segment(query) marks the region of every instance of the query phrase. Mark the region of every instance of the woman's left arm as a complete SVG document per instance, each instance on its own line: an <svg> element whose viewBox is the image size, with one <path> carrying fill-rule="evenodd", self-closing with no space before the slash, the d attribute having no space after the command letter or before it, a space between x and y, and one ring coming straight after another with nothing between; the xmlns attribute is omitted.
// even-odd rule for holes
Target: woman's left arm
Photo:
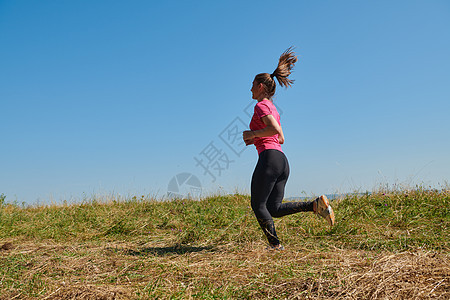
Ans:
<svg viewBox="0 0 450 300"><path fill-rule="evenodd" d="M267 115L261 118L261 120L265 123L266 127L262 129L253 131L244 131L243 136L244 140L248 140L252 138L259 137L263 137L272 136L278 134L279 143L282 144L284 143L284 135L282 129L280 125L273 116L274 115Z"/></svg>

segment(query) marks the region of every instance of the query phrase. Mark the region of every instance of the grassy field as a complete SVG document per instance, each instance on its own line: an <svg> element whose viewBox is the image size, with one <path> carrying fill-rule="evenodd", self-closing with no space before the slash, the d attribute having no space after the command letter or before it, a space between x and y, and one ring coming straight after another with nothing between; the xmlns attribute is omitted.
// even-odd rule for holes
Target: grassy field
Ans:
<svg viewBox="0 0 450 300"><path fill-rule="evenodd" d="M450 299L450 227L450 192L418 189L410 191L400 191L350 196L332 202L336 215L337 225L330 229L324 220L310 213L302 213L275 220L278 233L286 251L265 251L266 243L250 208L248 196L234 195L210 197L200 201L182 200L159 202L144 197L121 200L93 199L81 204L26 207L9 204L0 196L0 299L269 299Z"/></svg>

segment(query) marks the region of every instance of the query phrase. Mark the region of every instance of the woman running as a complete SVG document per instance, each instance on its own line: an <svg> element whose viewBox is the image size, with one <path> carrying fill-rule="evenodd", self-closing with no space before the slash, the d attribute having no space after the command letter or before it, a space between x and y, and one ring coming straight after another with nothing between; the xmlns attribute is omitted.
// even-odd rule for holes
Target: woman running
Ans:
<svg viewBox="0 0 450 300"><path fill-rule="evenodd" d="M282 151L281 146L284 142L284 137L278 112L272 101L276 88L275 77L281 87L290 87L294 80L288 78L297 59L291 47L281 55L276 69L272 74L262 73L255 76L251 90L253 99L258 101L254 108L254 114L250 123L250 130L243 131L243 138L246 145L255 144L259 157L251 180L251 206L260 225L270 244L269 249L284 250L277 236L272 217L276 218L304 211L311 211L325 218L332 227L334 223L334 213L325 194L311 202L292 202L282 203L285 187L289 174L289 166L287 158Z"/></svg>

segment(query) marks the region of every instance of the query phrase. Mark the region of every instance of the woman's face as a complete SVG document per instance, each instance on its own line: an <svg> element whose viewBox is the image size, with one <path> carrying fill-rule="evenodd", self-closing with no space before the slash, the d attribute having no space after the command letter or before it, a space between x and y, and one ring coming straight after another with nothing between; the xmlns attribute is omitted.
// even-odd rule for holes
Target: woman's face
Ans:
<svg viewBox="0 0 450 300"><path fill-rule="evenodd" d="M255 79L252 84L251 93L252 91L252 99L258 100L261 94L262 90L262 84L257 82Z"/></svg>

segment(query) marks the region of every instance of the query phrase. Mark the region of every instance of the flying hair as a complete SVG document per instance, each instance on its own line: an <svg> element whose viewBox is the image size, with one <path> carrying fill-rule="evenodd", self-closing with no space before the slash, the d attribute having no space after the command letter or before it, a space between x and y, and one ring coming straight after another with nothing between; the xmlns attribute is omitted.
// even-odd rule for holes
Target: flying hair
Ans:
<svg viewBox="0 0 450 300"><path fill-rule="evenodd" d="M274 77L278 80L280 86L285 87L290 87L293 83L295 81L288 78L294 66L297 61L297 57L293 51L293 47L289 47L285 52L283 52L279 59L278 66L272 74L265 73L261 73L255 76L255 81L264 85L268 97L272 97L275 93L276 85Z"/></svg>
<svg viewBox="0 0 450 300"><path fill-rule="evenodd" d="M290 75L295 63L298 61L297 57L293 51L293 47L291 46L280 56L278 65L274 72L272 73L272 77L276 77L281 87L289 87L293 84L294 80L289 79L288 76Z"/></svg>

